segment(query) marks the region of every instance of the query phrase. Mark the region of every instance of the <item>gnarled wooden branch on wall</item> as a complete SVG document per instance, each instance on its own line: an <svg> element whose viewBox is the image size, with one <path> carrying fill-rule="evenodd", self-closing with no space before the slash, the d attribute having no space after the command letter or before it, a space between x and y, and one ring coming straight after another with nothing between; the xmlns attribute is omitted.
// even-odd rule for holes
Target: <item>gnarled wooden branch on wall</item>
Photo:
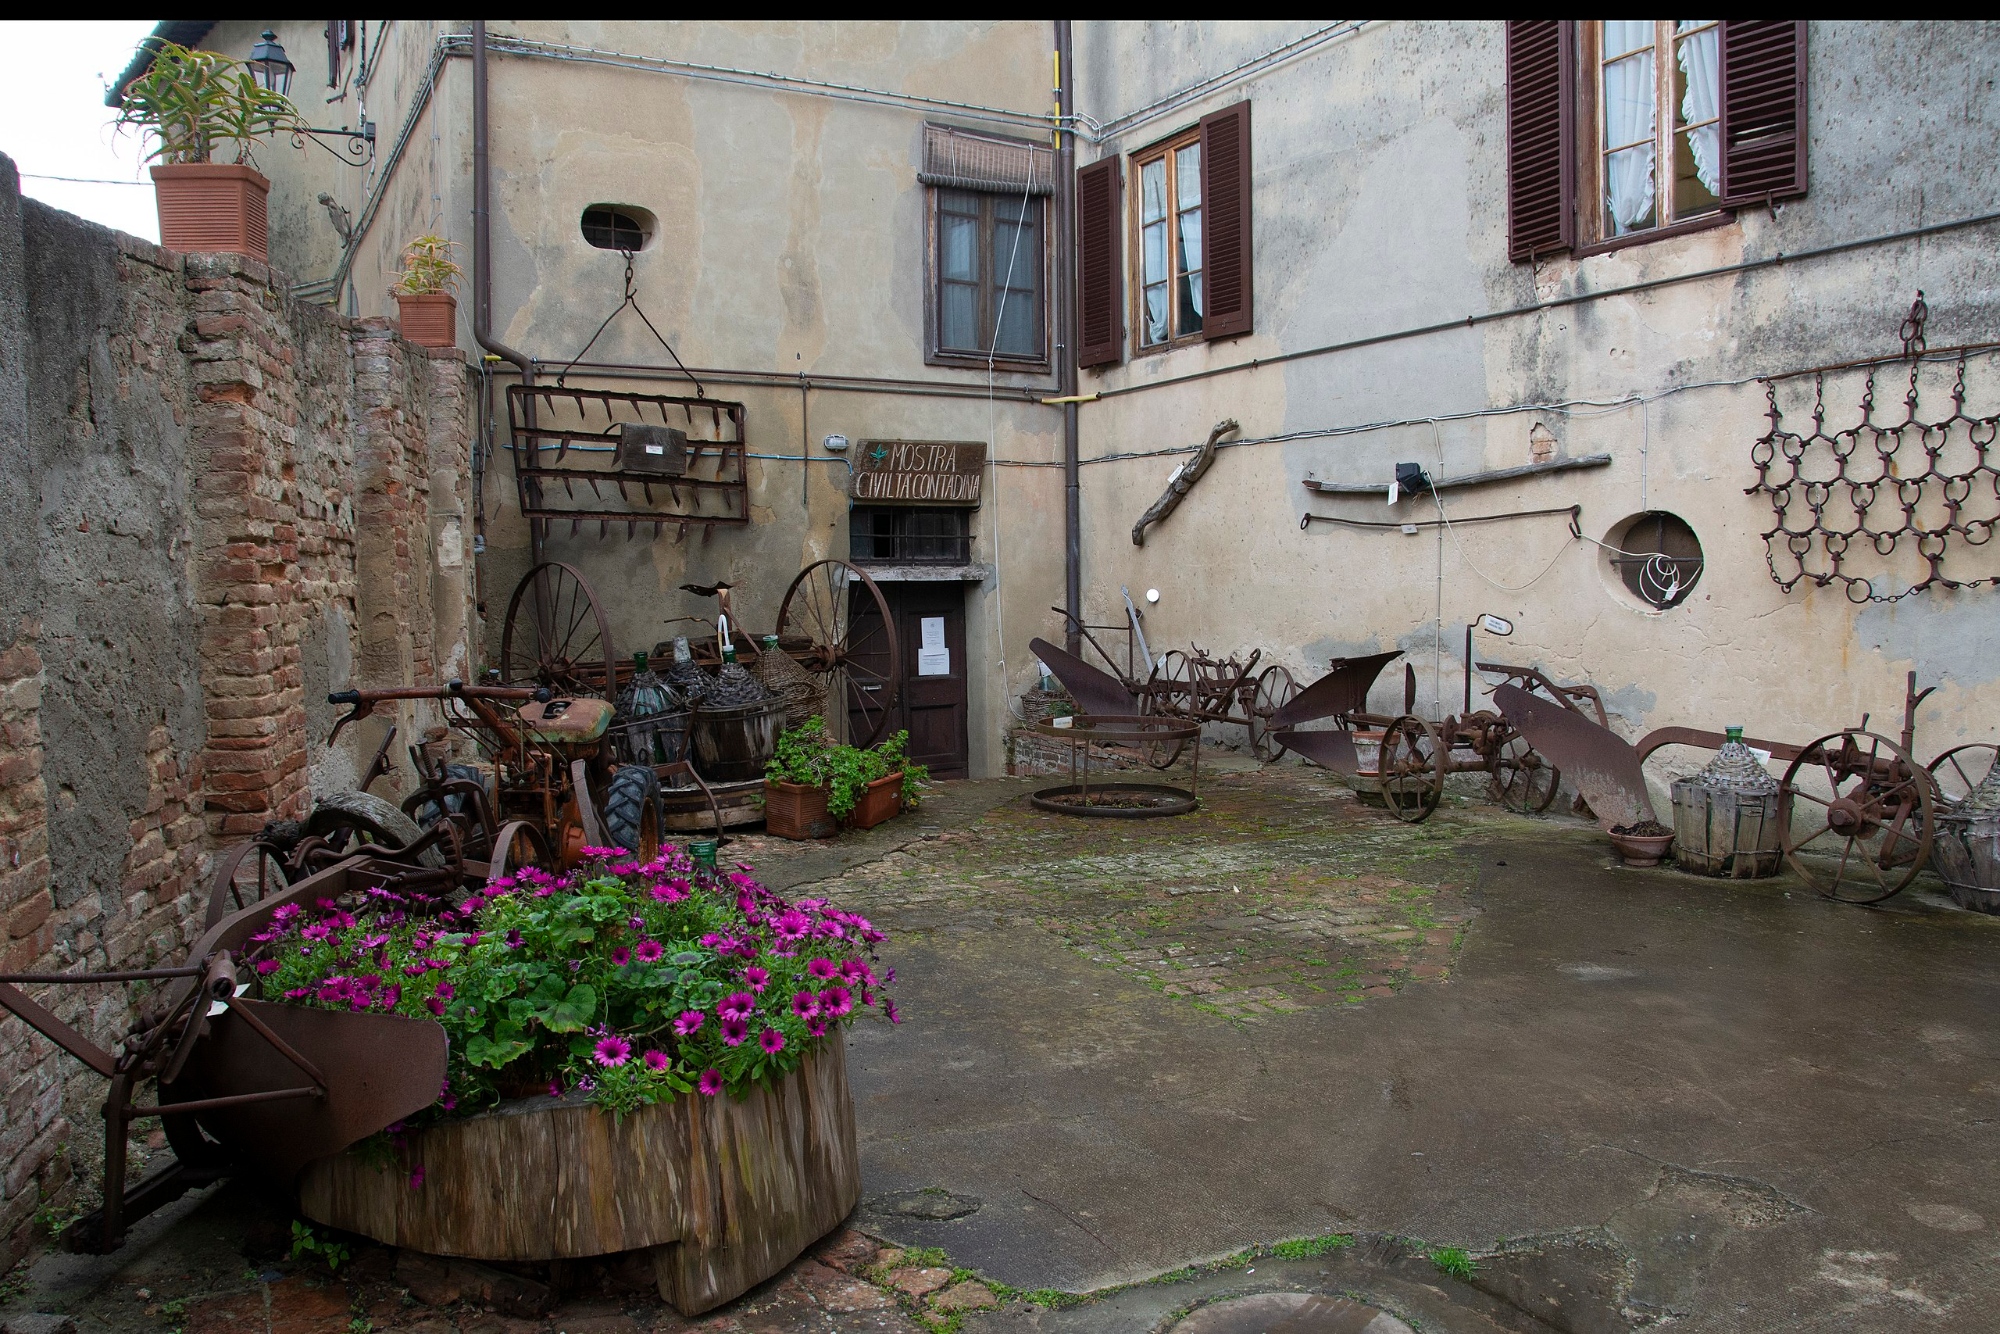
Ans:
<svg viewBox="0 0 2000 1334"><path fill-rule="evenodd" d="M1132 540L1136 546L1143 546L1146 528L1162 520L1169 515L1213 463L1218 442L1222 436L1240 429L1235 419L1226 419L1215 426L1204 444L1193 457L1182 464L1171 477L1166 491L1139 519L1132 529Z"/></svg>
<svg viewBox="0 0 2000 1334"><path fill-rule="evenodd" d="M484 1114L421 1129L409 1135L407 1161L394 1170L375 1166L353 1151L312 1162L300 1177L300 1210L311 1220L416 1250L475 1259L533 1261L651 1249L660 1295L686 1315L710 1310L774 1274L842 1221L858 1200L860 1188L854 1117L841 1042L835 1039L774 1088L755 1090L742 1101L691 1094L615 1117L583 1102L541 1097L513 1101ZM406 1174L419 1168L425 1173L414 1190Z"/></svg>

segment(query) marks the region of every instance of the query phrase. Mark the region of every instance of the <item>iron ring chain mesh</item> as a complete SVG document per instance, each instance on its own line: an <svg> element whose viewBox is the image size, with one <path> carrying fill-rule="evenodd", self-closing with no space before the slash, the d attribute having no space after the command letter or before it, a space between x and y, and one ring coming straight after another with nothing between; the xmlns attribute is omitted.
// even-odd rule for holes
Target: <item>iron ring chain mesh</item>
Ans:
<svg viewBox="0 0 2000 1334"><path fill-rule="evenodd" d="M1826 430L1825 371L1814 373L1810 432L1788 431L1777 398L1777 377L1765 380L1769 429L1750 449L1759 480L1745 494L1769 496L1777 520L1763 535L1771 577L1787 593L1804 579L1819 587L1840 584L1851 603L1893 602L1935 585L1955 589L2000 584L2000 576L1955 578L1945 572L1946 557L1960 543L1977 548L1990 541L2000 520L2000 469L1990 452L2000 431L2000 415L1972 416L1965 412L1967 355L1957 357L1949 416L1920 420L1920 361L1911 361L1900 421L1877 420L1876 371L1868 373L1859 407L1860 422L1849 430ZM1900 593L1879 593L1870 577L1848 569L1856 556L1892 557L1905 542L1911 545L1929 572ZM1949 471L1943 458L1956 432L1976 462L1966 471ZM1850 510L1853 523L1843 527L1829 508Z"/></svg>

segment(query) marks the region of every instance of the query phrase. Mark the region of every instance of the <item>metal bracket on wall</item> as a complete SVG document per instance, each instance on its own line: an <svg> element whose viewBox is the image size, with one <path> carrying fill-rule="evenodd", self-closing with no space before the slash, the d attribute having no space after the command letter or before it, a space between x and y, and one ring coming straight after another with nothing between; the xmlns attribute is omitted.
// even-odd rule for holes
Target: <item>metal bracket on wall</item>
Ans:
<svg viewBox="0 0 2000 1334"><path fill-rule="evenodd" d="M1433 479L1427 489L1434 491L1452 490L1518 480L1530 477L1609 466L1613 460L1609 453L1530 464L1455 477ZM1307 489L1322 494L1368 496L1373 497L1386 495L1390 483L1363 484L1324 481L1309 472L1302 481ZM1405 490L1404 495L1416 494Z"/></svg>

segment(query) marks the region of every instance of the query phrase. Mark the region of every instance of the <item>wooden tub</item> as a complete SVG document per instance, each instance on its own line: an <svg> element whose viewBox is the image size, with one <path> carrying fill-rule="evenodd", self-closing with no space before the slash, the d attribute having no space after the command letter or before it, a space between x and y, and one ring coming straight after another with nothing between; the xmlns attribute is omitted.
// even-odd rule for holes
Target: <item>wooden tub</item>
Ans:
<svg viewBox="0 0 2000 1334"><path fill-rule="evenodd" d="M308 1164L299 1180L300 1210L313 1221L423 1252L485 1260L538 1261L650 1249L661 1297L688 1316L714 1308L774 1274L844 1219L860 1197L855 1125L842 1044L836 1038L773 1089L756 1089L744 1101L690 1094L615 1117L578 1099L530 1098L411 1133L404 1168L374 1168L353 1150ZM412 1189L407 1171L422 1167L422 1185Z"/></svg>

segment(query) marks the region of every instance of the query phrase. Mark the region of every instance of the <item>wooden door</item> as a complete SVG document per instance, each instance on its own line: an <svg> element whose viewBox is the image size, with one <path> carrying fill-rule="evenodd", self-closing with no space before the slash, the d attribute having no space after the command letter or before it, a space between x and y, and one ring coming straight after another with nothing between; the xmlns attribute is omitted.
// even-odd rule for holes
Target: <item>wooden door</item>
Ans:
<svg viewBox="0 0 2000 1334"><path fill-rule="evenodd" d="M935 778L966 778L969 773L969 751L965 605L964 586L957 583L894 583L881 586L896 624L900 660L895 671L900 688L887 731L909 731L908 754L913 761L927 766ZM866 608L858 601L855 610L856 639L860 637L863 613L872 613L872 598ZM850 713L850 725L858 732L866 729L859 711Z"/></svg>

